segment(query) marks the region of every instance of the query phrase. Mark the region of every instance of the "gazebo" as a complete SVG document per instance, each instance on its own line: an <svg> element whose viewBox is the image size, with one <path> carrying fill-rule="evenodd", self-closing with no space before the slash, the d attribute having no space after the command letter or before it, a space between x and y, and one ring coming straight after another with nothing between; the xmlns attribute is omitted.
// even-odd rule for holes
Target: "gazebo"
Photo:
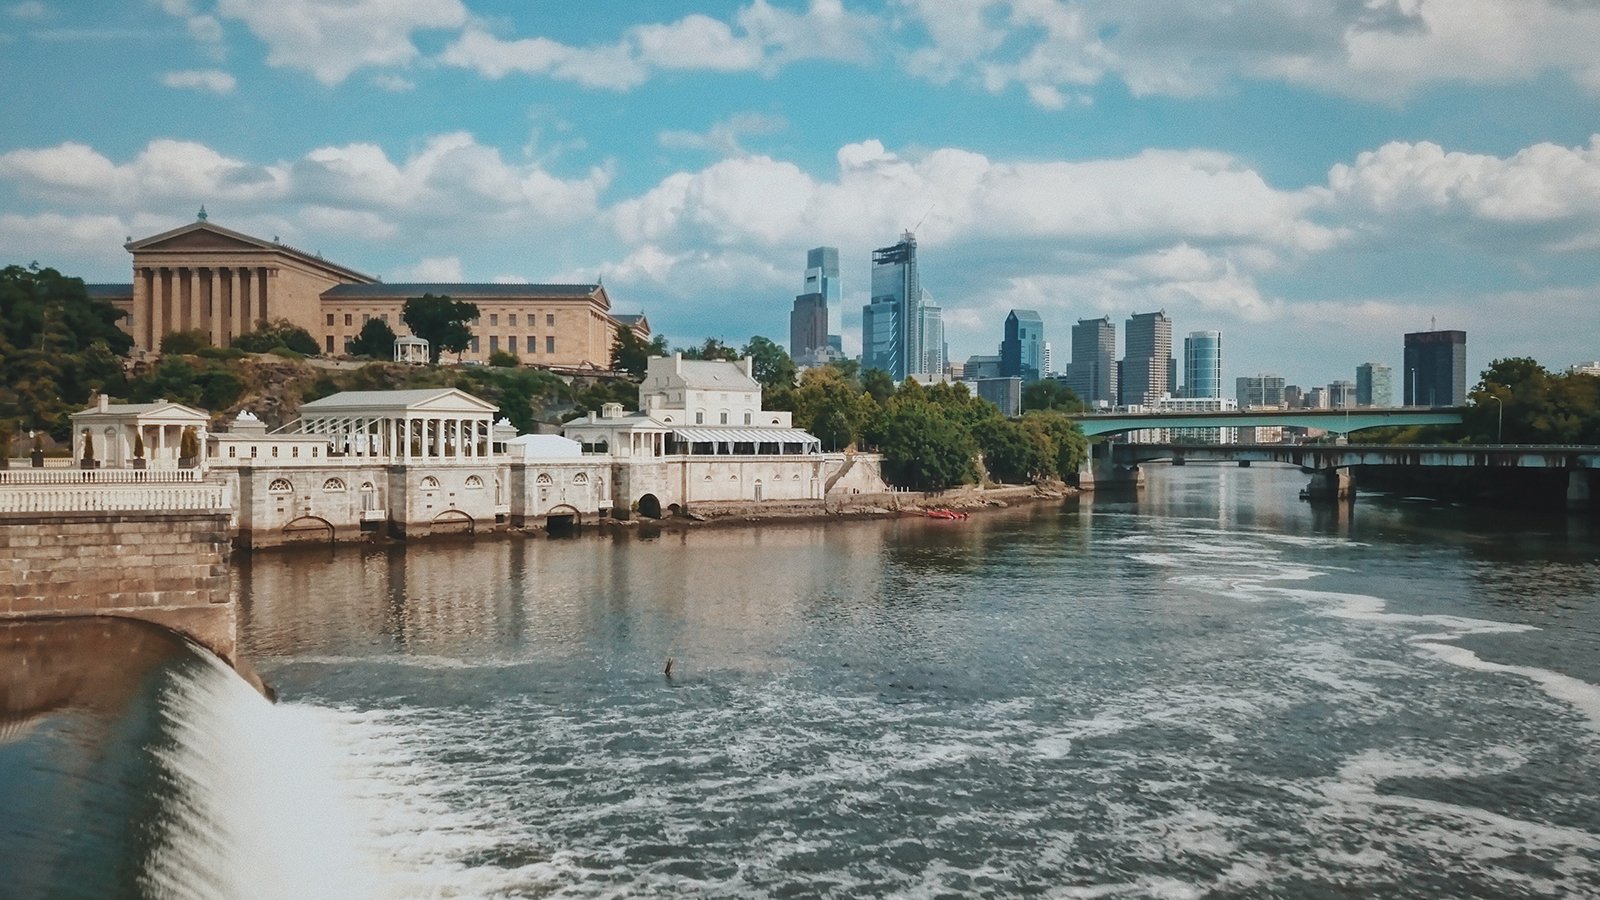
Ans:
<svg viewBox="0 0 1600 900"><path fill-rule="evenodd" d="M184 428L194 427L202 457L210 415L201 410L163 400L141 404L112 404L103 393L94 405L71 416L73 459L84 459L84 443L87 435L93 442L94 458L107 467L129 467L134 463L136 436L142 436L145 463L152 467L175 467L178 462Z"/></svg>
<svg viewBox="0 0 1600 900"><path fill-rule="evenodd" d="M430 343L425 339L409 335L397 337L394 342L394 362L419 365L427 364L430 360Z"/></svg>

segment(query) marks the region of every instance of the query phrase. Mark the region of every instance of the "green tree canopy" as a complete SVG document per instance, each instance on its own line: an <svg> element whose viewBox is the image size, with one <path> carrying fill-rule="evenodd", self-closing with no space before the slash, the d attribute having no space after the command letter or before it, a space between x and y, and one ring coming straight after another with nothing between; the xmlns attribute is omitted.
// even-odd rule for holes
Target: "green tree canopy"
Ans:
<svg viewBox="0 0 1600 900"><path fill-rule="evenodd" d="M777 388L788 389L793 388L799 369L787 352L780 346L768 338L756 334L742 349L740 355L752 359L753 377L767 389Z"/></svg>
<svg viewBox="0 0 1600 900"><path fill-rule="evenodd" d="M702 360L717 360L734 361L739 359L739 354L735 349L726 345L719 339L712 337L707 337L703 343L696 347L684 348L679 351L685 359Z"/></svg>
<svg viewBox="0 0 1600 900"><path fill-rule="evenodd" d="M801 375L799 384L790 394L795 423L817 436L828 450L842 449L858 441L880 407L853 378L846 377L841 370L830 366L810 368Z"/></svg>
<svg viewBox="0 0 1600 900"><path fill-rule="evenodd" d="M975 458L978 448L969 433L938 406L921 398L896 399L884 412L876 428L879 447L883 455L883 474L891 483L921 491L937 491L976 480Z"/></svg>
<svg viewBox="0 0 1600 900"><path fill-rule="evenodd" d="M320 349L315 339L303 328L285 319L280 319L259 324L254 330L233 338L231 344L234 348L254 353L269 353L282 348L308 356L319 355Z"/></svg>
<svg viewBox="0 0 1600 900"><path fill-rule="evenodd" d="M436 364L442 352L463 353L471 346L472 334L469 323L479 320L479 309L471 301L456 301L449 297L427 293L423 297L407 299L402 310L402 319L414 335L429 341L430 362Z"/></svg>
<svg viewBox="0 0 1600 900"><path fill-rule="evenodd" d="M632 328L619 324L616 329L611 354L611 366L614 371L626 373L636 379L643 380L647 369L649 358L653 356L667 356L668 350L665 335L656 335L651 341L645 342Z"/></svg>
<svg viewBox="0 0 1600 900"><path fill-rule="evenodd" d="M893 378L886 370L871 367L860 374L860 381L864 390L871 395L874 401L880 405L887 403L890 397L894 395L896 388Z"/></svg>
<svg viewBox="0 0 1600 900"><path fill-rule="evenodd" d="M12 265L0 270L0 418L19 419L64 441L68 436L70 412L82 407L93 392L118 393L123 383L122 357L133 346L131 337L116 327L123 315L110 303L89 298L81 279L65 276L53 269L34 266L27 267Z"/></svg>
<svg viewBox="0 0 1600 900"><path fill-rule="evenodd" d="M1087 407L1074 392L1059 381L1052 379L1044 379L1027 384L1022 390L1021 407L1023 411L1033 411L1058 410L1064 412L1081 412Z"/></svg>
<svg viewBox="0 0 1600 900"><path fill-rule="evenodd" d="M163 336L160 343L160 349L163 354L193 354L202 349L210 346L209 334L198 329L171 332Z"/></svg>
<svg viewBox="0 0 1600 900"><path fill-rule="evenodd" d="M1465 412L1463 427L1468 441L1545 444L1600 443L1600 377L1581 374L1553 374L1531 358L1495 359L1481 374L1480 381L1469 395L1473 405Z"/></svg>
<svg viewBox="0 0 1600 900"><path fill-rule="evenodd" d="M363 357L379 360L392 360L394 353L394 345L397 335L386 321L377 317L366 320L356 338L346 343L345 352L351 356Z"/></svg>

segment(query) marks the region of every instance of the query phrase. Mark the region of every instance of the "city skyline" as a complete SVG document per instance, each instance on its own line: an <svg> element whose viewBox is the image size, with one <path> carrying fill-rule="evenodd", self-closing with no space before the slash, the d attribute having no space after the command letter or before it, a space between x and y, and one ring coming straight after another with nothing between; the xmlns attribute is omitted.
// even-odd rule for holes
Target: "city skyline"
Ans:
<svg viewBox="0 0 1600 900"><path fill-rule="evenodd" d="M1500 356L1532 356L1556 370L1596 356L1589 336L1599 332L1600 81L1590 48L1600 42L1600 8L1555 0L1320 4L1273 0L1232 8L1075 2L774 0L560 8L478 0L60 2L3 0L0 15L7 135L0 143L0 242L11 262L47 264L90 281L121 280L123 238L179 227L204 203L217 221L402 281L604 282L624 308L644 309L674 344L783 336L785 301L794 295L794 259L816 245L839 248L845 294L833 330L856 356L871 250L915 230L954 359L991 351L993 327L1010 308L1036 309L1063 348L1070 322L1163 307L1179 326L1229 334L1223 379L1270 369L1325 383L1364 359L1401 366L1399 335L1438 325L1470 332L1469 374Z"/></svg>

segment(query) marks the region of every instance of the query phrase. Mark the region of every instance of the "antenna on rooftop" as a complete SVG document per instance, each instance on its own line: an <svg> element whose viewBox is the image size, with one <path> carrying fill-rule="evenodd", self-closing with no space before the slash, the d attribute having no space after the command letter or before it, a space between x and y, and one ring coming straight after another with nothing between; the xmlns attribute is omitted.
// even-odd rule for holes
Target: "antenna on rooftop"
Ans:
<svg viewBox="0 0 1600 900"><path fill-rule="evenodd" d="M1436 331L1437 327L1436 316L1430 316L1430 331Z"/></svg>

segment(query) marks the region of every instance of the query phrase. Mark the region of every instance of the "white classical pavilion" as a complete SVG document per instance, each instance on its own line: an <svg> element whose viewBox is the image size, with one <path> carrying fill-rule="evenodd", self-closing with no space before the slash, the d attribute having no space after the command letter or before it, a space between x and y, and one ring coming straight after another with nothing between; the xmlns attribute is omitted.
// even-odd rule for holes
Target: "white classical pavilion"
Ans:
<svg viewBox="0 0 1600 900"><path fill-rule="evenodd" d="M136 436L142 438L145 459L151 467L176 466L179 456L183 429L194 427L203 454L209 417L205 411L163 400L140 404L112 404L102 393L94 405L71 416L73 459L83 459L85 437L92 438L95 458L105 467L126 467L131 465L135 455Z"/></svg>
<svg viewBox="0 0 1600 900"><path fill-rule="evenodd" d="M284 430L325 437L332 457L366 458L387 462L487 461L498 457L497 447L516 432L507 424L495 425L496 407L465 392L451 388L411 390L342 392L301 405L299 421Z"/></svg>

